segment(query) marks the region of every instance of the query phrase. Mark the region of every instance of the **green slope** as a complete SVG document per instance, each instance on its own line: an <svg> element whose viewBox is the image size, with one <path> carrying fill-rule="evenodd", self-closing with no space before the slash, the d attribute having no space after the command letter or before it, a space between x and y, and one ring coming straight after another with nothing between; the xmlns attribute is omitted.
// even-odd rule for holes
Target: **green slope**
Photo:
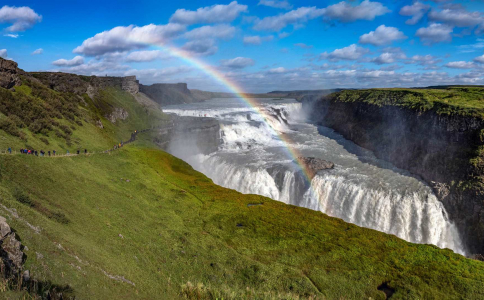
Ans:
<svg viewBox="0 0 484 300"><path fill-rule="evenodd" d="M102 154L44 158L25 155L0 155L0 211L27 247L25 267L36 280L70 288L64 295L85 299L170 299L187 297L193 299L281 299L370 299L385 299L386 294L378 289L382 284L395 292L391 298L459 299L479 299L484 297L484 264L433 246L412 244L390 235L349 224L315 211L288 205L256 195L246 195L220 187L182 161L156 148L151 142L151 132L139 134L137 141L109 154ZM94 151L104 150L121 138L128 139L132 130L161 124L166 117L159 112L142 107L128 93L108 88L91 104L78 103L83 126L73 125L72 136L78 142L69 147L65 139L52 134L55 130L35 134L25 128L27 140L0 131L2 135L1 146L23 147L26 143L46 147L39 138L44 137L50 144L74 150L85 145ZM103 111L111 107L121 107L130 113L128 119L111 124L103 117ZM11 287L2 296L19 297L26 295ZM103 121L104 129L94 126L97 117ZM5 282L0 281L0 291L6 290ZM60 118L58 122L76 123Z"/></svg>

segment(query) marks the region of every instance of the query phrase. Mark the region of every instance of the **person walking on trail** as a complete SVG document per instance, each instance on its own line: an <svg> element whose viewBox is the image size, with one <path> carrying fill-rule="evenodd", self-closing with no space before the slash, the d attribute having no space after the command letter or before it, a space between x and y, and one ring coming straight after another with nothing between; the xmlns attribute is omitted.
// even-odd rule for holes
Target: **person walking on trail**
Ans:
<svg viewBox="0 0 484 300"><path fill-rule="evenodd" d="M34 154L36 155L34 156L38 156L38 151L36 149Z"/></svg>
<svg viewBox="0 0 484 300"><path fill-rule="evenodd" d="M51 151L49 149L48 154L49 158L51 155Z"/></svg>
<svg viewBox="0 0 484 300"><path fill-rule="evenodd" d="M68 149L66 153L68 156L70 153Z"/></svg>
<svg viewBox="0 0 484 300"><path fill-rule="evenodd" d="M80 150L77 150L77 155L81 154L80 153Z"/></svg>
<svg viewBox="0 0 484 300"><path fill-rule="evenodd" d="M40 150L40 154L42 154L39 156L43 157L45 153L43 150Z"/></svg>
<svg viewBox="0 0 484 300"><path fill-rule="evenodd" d="M56 153L56 150L53 150L53 154L55 157Z"/></svg>
<svg viewBox="0 0 484 300"><path fill-rule="evenodd" d="M87 149L85 149L84 152L84 154L88 155L87 154Z"/></svg>
<svg viewBox="0 0 484 300"><path fill-rule="evenodd" d="M12 152L12 150L10 146L8 149L9 154L13 153Z"/></svg>
<svg viewBox="0 0 484 300"><path fill-rule="evenodd" d="M31 150L28 150L28 154L31 154Z"/></svg>

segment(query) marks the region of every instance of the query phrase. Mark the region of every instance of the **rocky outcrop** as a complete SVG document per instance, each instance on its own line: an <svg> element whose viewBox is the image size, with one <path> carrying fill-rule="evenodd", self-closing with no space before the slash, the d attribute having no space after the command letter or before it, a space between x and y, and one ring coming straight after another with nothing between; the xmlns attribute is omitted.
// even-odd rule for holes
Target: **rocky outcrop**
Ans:
<svg viewBox="0 0 484 300"><path fill-rule="evenodd" d="M303 165L307 172L311 180L314 176L315 176L317 172L321 170L330 169L334 168L334 163L321 159L313 157L298 157L296 163L299 162Z"/></svg>
<svg viewBox="0 0 484 300"><path fill-rule="evenodd" d="M210 118L182 117L172 115L170 120L159 129L156 136L155 141L161 148L180 157L184 158L198 153L207 154L216 151L221 143L220 134L220 124L216 119Z"/></svg>
<svg viewBox="0 0 484 300"><path fill-rule="evenodd" d="M304 102L305 107L311 105L312 117L318 124L332 128L348 139L365 148L372 150L376 156L412 173L419 176L431 186L444 205L452 221L456 223L470 253L484 253L484 196L480 186L468 184L483 175L482 168L472 164L471 160L477 156L479 147L483 145L481 134L484 124L484 119L458 115L439 115L433 110L423 112L391 105L379 106L361 102L341 102L330 97L324 97L314 103Z"/></svg>
<svg viewBox="0 0 484 300"><path fill-rule="evenodd" d="M57 72L33 72L29 74L41 81L44 84L54 90L61 92L71 92L80 95L86 93L92 98L94 97L98 90L110 87L118 88L128 92L134 95L139 92L139 83L135 76L119 77L108 77L86 76Z"/></svg>
<svg viewBox="0 0 484 300"><path fill-rule="evenodd" d="M110 122L114 124L118 120L123 120L127 119L129 115L127 111L121 108L116 107L110 114L105 116ZM102 128L102 122L100 127Z"/></svg>
<svg viewBox="0 0 484 300"><path fill-rule="evenodd" d="M200 101L193 96L191 92L187 87L187 83L166 84L168 83L159 83L148 86L140 84L140 92L145 94L152 99L163 106L176 104L191 103Z"/></svg>
<svg viewBox="0 0 484 300"><path fill-rule="evenodd" d="M23 254L21 242L16 238L16 234L12 231L10 227L7 223L5 218L0 216L0 255L1 259L0 264L0 268L3 275L7 278L9 278L17 275L22 269L23 260L24 254Z"/></svg>
<svg viewBox="0 0 484 300"><path fill-rule="evenodd" d="M18 67L17 63L13 61L0 58L0 87L8 89L12 88L12 87L21 85L21 81L20 77L21 71Z"/></svg>

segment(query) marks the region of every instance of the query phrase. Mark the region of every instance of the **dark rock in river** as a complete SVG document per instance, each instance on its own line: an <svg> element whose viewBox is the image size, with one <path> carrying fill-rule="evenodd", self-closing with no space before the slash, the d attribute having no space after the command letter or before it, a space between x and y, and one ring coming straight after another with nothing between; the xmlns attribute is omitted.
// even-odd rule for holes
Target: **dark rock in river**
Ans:
<svg viewBox="0 0 484 300"><path fill-rule="evenodd" d="M313 178L318 171L326 169L330 169L334 168L334 163L321 159L313 157L299 157L298 156L297 161L304 165L311 179Z"/></svg>

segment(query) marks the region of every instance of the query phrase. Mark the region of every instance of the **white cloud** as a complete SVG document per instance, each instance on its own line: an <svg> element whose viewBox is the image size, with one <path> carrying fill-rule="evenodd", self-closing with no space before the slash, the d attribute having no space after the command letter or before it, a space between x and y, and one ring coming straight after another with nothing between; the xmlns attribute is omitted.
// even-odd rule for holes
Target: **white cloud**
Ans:
<svg viewBox="0 0 484 300"><path fill-rule="evenodd" d="M274 68L269 70L268 72L273 74L277 74L284 73L287 71L284 67L277 67L279 68Z"/></svg>
<svg viewBox="0 0 484 300"><path fill-rule="evenodd" d="M367 53L369 52L369 50L365 48L357 46L356 44L355 44L350 45L350 46L339 49L337 49L330 53L322 53L320 56L321 59L328 59L332 61L345 60L357 60Z"/></svg>
<svg viewBox="0 0 484 300"><path fill-rule="evenodd" d="M90 75L103 76L109 74L115 76L124 76L121 72L129 68L128 66L122 65L117 62L119 61L111 61L103 59L99 61L94 59L86 63L81 64L72 66L63 66L58 70L54 71L59 71L78 74L86 75Z"/></svg>
<svg viewBox="0 0 484 300"><path fill-rule="evenodd" d="M308 49L313 48L313 45L309 45L302 43L297 43L293 45L301 48L304 49Z"/></svg>
<svg viewBox="0 0 484 300"><path fill-rule="evenodd" d="M160 59L166 59L171 58L171 56L165 52L160 50L147 50L145 51L138 51L132 52L127 55L125 60L128 62L148 62Z"/></svg>
<svg viewBox="0 0 484 300"><path fill-rule="evenodd" d="M200 8L195 11L192 11L183 9L179 9L170 17L170 22L190 25L192 24L209 23L213 23L230 22L237 18L240 14L247 11L247 5L239 5L236 0L227 5L216 5Z"/></svg>
<svg viewBox="0 0 484 300"><path fill-rule="evenodd" d="M21 7L12 7L5 5L0 10L0 23L7 23L12 25L6 28L6 31L11 32L19 32L24 31L34 26L34 25L42 20L42 17L30 8L25 6Z"/></svg>
<svg viewBox="0 0 484 300"><path fill-rule="evenodd" d="M470 69L475 67L475 66L472 62L460 61L456 61L454 62L450 62L444 65L449 68L460 69Z"/></svg>
<svg viewBox="0 0 484 300"><path fill-rule="evenodd" d="M371 61L377 64L388 64L396 62L397 60L406 59L406 55L402 52L385 52L376 57Z"/></svg>
<svg viewBox="0 0 484 300"><path fill-rule="evenodd" d="M405 23L409 25L414 25L420 21L421 19L430 8L430 6L428 5L423 4L419 2L416 2L411 5L404 6L400 11L400 15L407 16L412 16L412 18L408 19Z"/></svg>
<svg viewBox="0 0 484 300"><path fill-rule="evenodd" d="M216 53L218 51L218 47L215 44L214 40L208 39L204 39L206 40L197 40L188 42L181 48L185 51L195 55L206 56L212 55Z"/></svg>
<svg viewBox="0 0 484 300"><path fill-rule="evenodd" d="M233 37L236 31L235 27L229 26L230 25L220 24L222 25L208 26L204 26L196 28L184 34L184 37L188 39L201 39L212 38L229 39Z"/></svg>
<svg viewBox="0 0 484 300"><path fill-rule="evenodd" d="M278 38L281 39L282 39L287 37L291 34L287 32L282 32L278 34Z"/></svg>
<svg viewBox="0 0 484 300"><path fill-rule="evenodd" d="M325 18L330 19L338 20L342 22L353 22L357 20L373 20L377 17L385 14L391 12L389 9L378 2L372 2L368 0L364 0L360 5L353 6L349 3L345 1L340 2L336 4L329 6L325 9L324 14Z"/></svg>
<svg viewBox="0 0 484 300"><path fill-rule="evenodd" d="M440 42L444 42L451 41L452 39L451 35L453 28L443 24L433 23L429 27L425 27L418 29L415 35L419 37L421 41L425 44L431 44Z"/></svg>
<svg viewBox="0 0 484 300"><path fill-rule="evenodd" d="M8 54L6 49L0 49L0 57L5 59L6 58L8 57Z"/></svg>
<svg viewBox="0 0 484 300"><path fill-rule="evenodd" d="M19 36L19 34L15 34L9 33L8 34L4 34L5 37L18 38Z"/></svg>
<svg viewBox="0 0 484 300"><path fill-rule="evenodd" d="M473 59L475 60L473 61L484 64L484 55L480 55L482 56L479 56Z"/></svg>
<svg viewBox="0 0 484 300"><path fill-rule="evenodd" d="M371 44L376 46L380 46L390 44L394 41L408 38L402 32L397 29L399 28L391 27L387 27L384 25L380 25L377 29L361 36L358 43L365 44Z"/></svg>
<svg viewBox="0 0 484 300"><path fill-rule="evenodd" d="M407 63L413 64L412 63L424 66L434 65L440 62L441 62L441 60L431 55L414 55Z"/></svg>
<svg viewBox="0 0 484 300"><path fill-rule="evenodd" d="M484 39L478 38L475 44L462 45L458 46L459 52L462 53L470 53L475 52L479 49L480 49L484 48Z"/></svg>
<svg viewBox="0 0 484 300"><path fill-rule="evenodd" d="M247 67L252 66L256 63L253 59L244 57L237 57L232 59L226 60L222 60L221 62L221 66L228 68L235 69L242 69Z"/></svg>
<svg viewBox="0 0 484 300"><path fill-rule="evenodd" d="M176 76L188 73L194 70L193 68L188 66L178 66L176 67L169 67L162 69L144 69L140 70L136 69L130 69L123 72L120 76L129 76L136 75L137 79L146 84L156 83L163 82L179 82L180 80L176 78Z"/></svg>
<svg viewBox="0 0 484 300"><path fill-rule="evenodd" d="M256 30L279 31L288 26L288 25L292 25L297 28L301 26L305 23L312 19L322 16L324 12L324 9L318 9L315 7L301 7L297 9L290 11L286 13L275 16L266 17L261 20L257 20L253 28Z"/></svg>
<svg viewBox="0 0 484 300"><path fill-rule="evenodd" d="M150 44L163 44L179 35L187 29L184 25L170 23L165 25L156 25L152 24L140 27L132 25L126 27L120 26L97 34L93 37L86 39L82 44L82 45L74 49L73 53L83 54L89 56L96 56L114 52L121 52L145 48Z"/></svg>
<svg viewBox="0 0 484 300"><path fill-rule="evenodd" d="M70 67L82 65L84 62L84 58L81 56L77 56L70 60L62 59L60 59L53 62L52 63L53 65L63 67Z"/></svg>
<svg viewBox="0 0 484 300"><path fill-rule="evenodd" d="M287 1L285 0L260 0L258 4L259 5L261 5L276 8L290 10L288 9L292 9L293 6Z"/></svg>
<svg viewBox="0 0 484 300"><path fill-rule="evenodd" d="M272 35L270 36L263 36L265 37L257 36L245 36L243 39L243 43L246 45L250 45L248 44L255 45L259 45L263 43L261 42L269 41L273 40L274 37Z"/></svg>
<svg viewBox="0 0 484 300"><path fill-rule="evenodd" d="M484 18L481 13L477 12L468 12L462 9L445 9L441 11L432 10L428 16L431 21L444 23L450 26L463 27L473 27L484 22Z"/></svg>
<svg viewBox="0 0 484 300"><path fill-rule="evenodd" d="M43 53L43 49L42 48L38 48L40 49L37 49L30 54L32 55L39 55Z"/></svg>

